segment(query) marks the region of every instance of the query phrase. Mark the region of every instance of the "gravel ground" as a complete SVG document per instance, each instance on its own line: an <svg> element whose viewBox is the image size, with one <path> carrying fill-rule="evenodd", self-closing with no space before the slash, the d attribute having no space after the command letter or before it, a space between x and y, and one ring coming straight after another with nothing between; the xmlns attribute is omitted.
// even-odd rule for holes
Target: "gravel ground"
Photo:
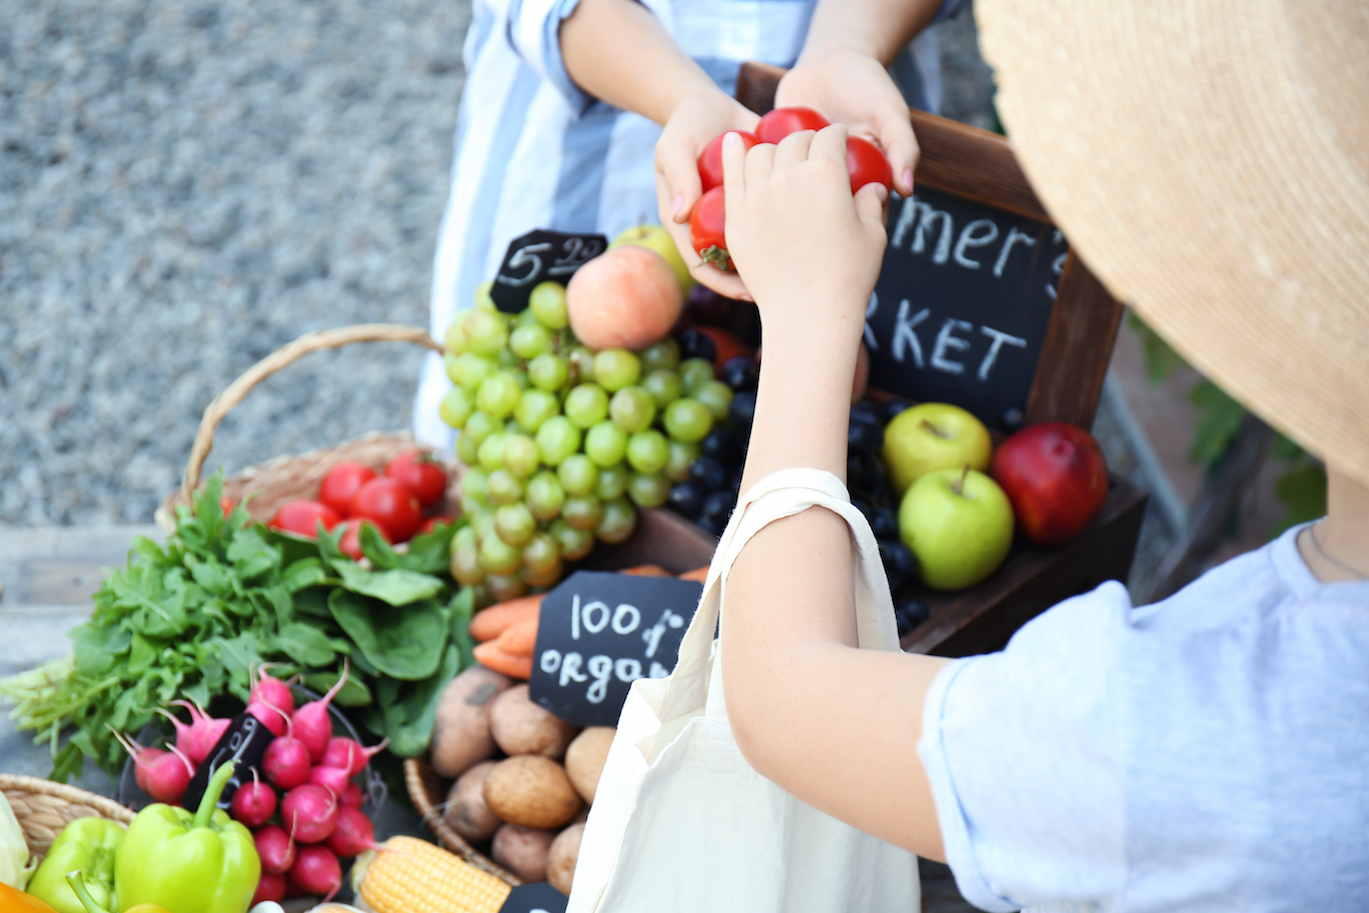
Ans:
<svg viewBox="0 0 1369 913"><path fill-rule="evenodd" d="M230 3L159 0L34 0L14 6L0 30L0 303L0 523L15 525L148 523L157 502L176 485L201 412L215 394L254 361L306 331L374 320L425 325L431 250L445 195L450 139L461 82L459 48L470 5L409 0L240 0ZM222 426L210 467L235 468L405 424L420 352L384 343L313 355L256 389ZM947 29L948 107L960 119L987 123L987 73L976 55L972 20L964 16Z"/></svg>

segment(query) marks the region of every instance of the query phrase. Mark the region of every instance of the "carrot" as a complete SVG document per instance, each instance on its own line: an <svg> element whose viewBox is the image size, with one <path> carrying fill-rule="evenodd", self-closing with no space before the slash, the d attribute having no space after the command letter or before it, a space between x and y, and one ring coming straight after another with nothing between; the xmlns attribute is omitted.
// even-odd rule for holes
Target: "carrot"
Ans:
<svg viewBox="0 0 1369 913"><path fill-rule="evenodd" d="M679 575L679 579L704 583L706 582L709 566L704 566L686 572Z"/></svg>
<svg viewBox="0 0 1369 913"><path fill-rule="evenodd" d="M478 644L474 649L474 655L478 662L492 670L513 678L525 680L529 679L532 671L533 659L531 655L523 656L515 656L502 651L497 644L492 642Z"/></svg>
<svg viewBox="0 0 1369 913"><path fill-rule="evenodd" d="M496 638L511 625L529 618L536 618L540 607L541 593L517 598L493 605L476 613L469 625L469 632L472 638L478 641L490 641Z"/></svg>
<svg viewBox="0 0 1369 913"><path fill-rule="evenodd" d="M616 573L638 576L671 576L669 572L664 568L658 565L652 564L644 564L636 566L622 569Z"/></svg>
<svg viewBox="0 0 1369 913"><path fill-rule="evenodd" d="M529 656L533 654L537 635L539 618L533 617L519 621L507 627L493 643L502 651L512 656Z"/></svg>

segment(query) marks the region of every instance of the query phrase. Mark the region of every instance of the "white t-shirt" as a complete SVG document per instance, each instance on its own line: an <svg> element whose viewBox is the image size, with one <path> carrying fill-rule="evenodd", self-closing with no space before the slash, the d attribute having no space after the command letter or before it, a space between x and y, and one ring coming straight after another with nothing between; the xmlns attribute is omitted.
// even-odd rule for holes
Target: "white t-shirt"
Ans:
<svg viewBox="0 0 1369 913"><path fill-rule="evenodd" d="M1268 545L1221 565L1166 601L1138 609L1115 581L1056 606L1021 629L1003 652L955 661L939 675L927 698L925 732L919 748L932 785L949 863L964 896L983 910L1236 913L1362 913L1369 910L1369 582L1320 583L1297 552L1295 528Z"/></svg>

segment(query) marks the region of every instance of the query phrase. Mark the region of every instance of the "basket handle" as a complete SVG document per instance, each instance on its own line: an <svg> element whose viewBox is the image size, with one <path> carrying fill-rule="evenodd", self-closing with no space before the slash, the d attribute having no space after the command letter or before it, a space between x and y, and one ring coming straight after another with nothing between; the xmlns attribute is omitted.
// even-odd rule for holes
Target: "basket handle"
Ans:
<svg viewBox="0 0 1369 913"><path fill-rule="evenodd" d="M215 397L203 414L184 473L181 489L182 496L189 501L199 483L203 466L212 448L216 429L224 417L260 382L309 353L325 349L338 348L359 342L398 341L419 345L441 354L446 350L423 329L397 324L361 324L305 334L258 361Z"/></svg>

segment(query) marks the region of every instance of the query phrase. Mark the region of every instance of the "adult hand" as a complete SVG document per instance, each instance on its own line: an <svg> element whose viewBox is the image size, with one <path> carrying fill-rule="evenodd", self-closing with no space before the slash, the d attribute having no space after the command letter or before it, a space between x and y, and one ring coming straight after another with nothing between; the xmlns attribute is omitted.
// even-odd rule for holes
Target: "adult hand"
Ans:
<svg viewBox="0 0 1369 913"><path fill-rule="evenodd" d="M906 101L884 66L871 56L854 50L830 49L804 55L780 81L776 95L776 107L805 106L816 109L832 122L846 124L852 134L866 136L876 141L890 161L897 191L906 196L913 192L913 174L919 151L911 126Z"/></svg>
<svg viewBox="0 0 1369 913"><path fill-rule="evenodd" d="M736 274L723 272L701 260L691 244L688 222L690 213L702 192L696 161L704 147L719 134L729 130L753 131L759 118L735 100L718 90L690 95L677 104L666 123L656 147L657 194L661 224L668 230L696 280L725 297L748 299L750 295Z"/></svg>
<svg viewBox="0 0 1369 913"><path fill-rule="evenodd" d="M882 207L888 193L882 184L869 183L852 197L846 165L847 129L838 123L819 132L804 131L788 136L777 145L760 144L747 152L738 139L730 137L724 143L728 251L754 295L768 332L772 323L796 328L817 352L833 343L848 334L852 355L864 326L865 305L879 273L886 241Z"/></svg>

